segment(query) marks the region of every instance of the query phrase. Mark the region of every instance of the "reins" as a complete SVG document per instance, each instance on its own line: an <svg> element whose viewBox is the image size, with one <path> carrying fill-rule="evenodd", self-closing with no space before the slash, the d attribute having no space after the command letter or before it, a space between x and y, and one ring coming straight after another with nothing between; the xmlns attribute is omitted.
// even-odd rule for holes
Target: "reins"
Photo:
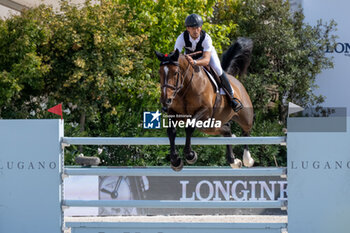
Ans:
<svg viewBox="0 0 350 233"><path fill-rule="evenodd" d="M174 99L184 86L184 83L190 69L191 64L189 62L188 65L184 74L182 74L179 70L179 65L177 64L172 64L175 65L178 67L176 73L176 82L175 86L167 83L167 76L165 79L165 83L166 84L162 85L162 88L166 87L171 89L174 90L173 94L170 99ZM189 86L192 81L194 75L193 72L192 73L189 83L186 87L185 91L184 92L181 96L185 96L185 95L187 92ZM181 83L179 86L179 79L181 79Z"/></svg>

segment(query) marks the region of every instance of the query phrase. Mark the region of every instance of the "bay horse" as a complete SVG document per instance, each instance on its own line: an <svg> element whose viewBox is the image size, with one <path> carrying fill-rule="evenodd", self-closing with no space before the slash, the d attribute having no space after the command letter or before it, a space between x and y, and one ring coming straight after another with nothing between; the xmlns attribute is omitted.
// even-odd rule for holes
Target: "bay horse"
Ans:
<svg viewBox="0 0 350 233"><path fill-rule="evenodd" d="M222 123L220 127L197 128L201 131L210 135L221 135L225 137L232 137L229 121L234 120L242 128L243 136L249 136L253 125L254 110L250 98L246 90L240 81L234 77L236 76L240 77L245 74L250 63L253 44L251 39L246 38L240 38L224 53L222 64L223 69L228 75L229 80L234 90L234 96L240 100L244 107L239 112L234 112L229 104L228 100L217 95L217 91L214 85L209 79L202 67L194 66L192 67L184 55L177 50L169 54L163 54L156 51L156 55L161 62L159 71L161 90L161 99L162 109L167 112L169 116L180 116L174 120L177 121L190 116L190 120L203 121L214 118ZM176 127L172 123L167 129L167 133L170 143L170 160L172 169L179 172L183 167L183 163L177 152L175 147ZM186 136L186 141L184 149L184 155L188 164L194 164L197 160L197 153L191 149L191 137L195 129L192 125L185 128ZM232 150L232 145L226 145L226 155L228 164L233 168L238 168L242 167L242 161L236 158ZM254 161L250 154L248 146L245 146L243 157L243 162L246 167L253 167Z"/></svg>

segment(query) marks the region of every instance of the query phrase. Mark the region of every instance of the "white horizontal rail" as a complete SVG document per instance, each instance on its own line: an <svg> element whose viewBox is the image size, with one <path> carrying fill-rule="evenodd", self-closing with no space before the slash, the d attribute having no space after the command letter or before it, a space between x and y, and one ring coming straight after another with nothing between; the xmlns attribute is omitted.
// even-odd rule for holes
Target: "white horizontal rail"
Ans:
<svg viewBox="0 0 350 233"><path fill-rule="evenodd" d="M172 229L171 233L172 232L224 232L223 229L226 232L288 232L282 230L287 227L287 223L241 223L231 222L227 223L219 222L172 222L170 219L166 222L69 222L65 222L66 226L75 230L80 229L84 232L86 232L86 229L93 229L93 232L107 232L107 230L113 229L113 232L163 232L168 229ZM275 231L271 230L275 228Z"/></svg>
<svg viewBox="0 0 350 233"><path fill-rule="evenodd" d="M62 204L68 207L124 207L147 208L226 208L224 209L231 208L283 208L287 205L286 201L183 201L161 200L64 200Z"/></svg>
<svg viewBox="0 0 350 233"><path fill-rule="evenodd" d="M165 137L63 137L62 143L68 145L169 145L169 139ZM275 137L195 137L191 139L191 144L194 145L273 145L286 145L286 136L277 136ZM185 145L185 137L180 137L175 140L176 145Z"/></svg>
<svg viewBox="0 0 350 233"><path fill-rule="evenodd" d="M244 168L240 169L224 168L185 168L179 172L175 172L169 168L146 168L137 168L99 167L86 168L76 167L64 167L64 174L72 176L84 175L93 176L201 176L199 177L208 176L223 176L227 177L234 176L282 176L286 175L286 168Z"/></svg>

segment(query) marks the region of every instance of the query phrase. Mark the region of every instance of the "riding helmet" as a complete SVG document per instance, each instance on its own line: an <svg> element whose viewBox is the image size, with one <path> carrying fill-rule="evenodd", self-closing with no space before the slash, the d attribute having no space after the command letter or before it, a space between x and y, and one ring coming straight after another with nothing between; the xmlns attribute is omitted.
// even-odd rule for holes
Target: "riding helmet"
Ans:
<svg viewBox="0 0 350 233"><path fill-rule="evenodd" d="M192 14L188 16L187 16L185 20L185 26L188 27L199 27L203 25L203 21L201 17L197 14Z"/></svg>

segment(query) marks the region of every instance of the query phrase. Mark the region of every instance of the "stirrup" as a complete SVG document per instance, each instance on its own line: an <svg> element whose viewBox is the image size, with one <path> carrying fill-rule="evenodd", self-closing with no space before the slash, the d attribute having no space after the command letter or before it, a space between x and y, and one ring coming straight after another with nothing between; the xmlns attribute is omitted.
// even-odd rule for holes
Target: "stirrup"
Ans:
<svg viewBox="0 0 350 233"><path fill-rule="evenodd" d="M240 111L243 107L243 105L241 101L237 98L233 97L231 101L231 107L233 108L234 112L236 112ZM237 104L235 107L234 104L234 100Z"/></svg>

